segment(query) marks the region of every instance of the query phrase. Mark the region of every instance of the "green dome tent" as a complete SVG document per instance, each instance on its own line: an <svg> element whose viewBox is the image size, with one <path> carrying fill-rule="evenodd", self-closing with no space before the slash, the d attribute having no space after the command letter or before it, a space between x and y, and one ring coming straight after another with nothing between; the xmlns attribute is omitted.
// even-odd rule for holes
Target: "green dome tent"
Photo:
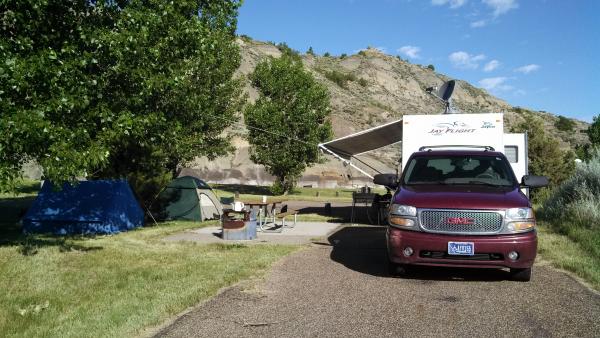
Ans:
<svg viewBox="0 0 600 338"><path fill-rule="evenodd" d="M214 219L219 219L222 213L222 207L218 199L208 184L197 178L189 176L183 176L175 179L168 184L158 196L156 200L153 204L154 215L157 219L164 220L181 220L202 221Z"/></svg>

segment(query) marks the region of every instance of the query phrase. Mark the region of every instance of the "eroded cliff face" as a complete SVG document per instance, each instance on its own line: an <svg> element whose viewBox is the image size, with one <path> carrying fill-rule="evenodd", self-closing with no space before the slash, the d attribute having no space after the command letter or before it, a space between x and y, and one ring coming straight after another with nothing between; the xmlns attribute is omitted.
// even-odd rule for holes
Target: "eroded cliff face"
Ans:
<svg viewBox="0 0 600 338"><path fill-rule="evenodd" d="M302 55L305 68L312 72L316 79L326 86L330 92L332 113L331 120L335 137L340 137L399 119L406 114L438 114L443 112L443 105L424 90L428 87L440 85L449 78L420 65L413 64L382 53L376 49L368 49L360 53L342 58ZM567 133L559 131L554 127L557 116L548 113L531 111L517 108L464 81L458 81L453 97L453 107L464 113L504 113L506 131L522 122L524 114L536 114L541 116L549 133L560 138L563 148L587 142L583 132L587 127L587 123L576 121L575 131ZM201 157L187 166L212 183L270 185L274 178L266 172L263 167L255 164L250 160L242 118L229 132L236 150L228 156L211 161ZM350 167L343 164L327 154L324 162L307 169L299 183L300 186L334 187L338 186L349 187L371 184L371 180ZM247 39L239 39L243 61L237 75L247 77L259 62L269 56L278 57L282 54L275 45ZM363 160L382 172L394 172L401 156L401 149L398 144L361 156ZM324 74L334 71L354 76L343 87L329 80ZM257 98L257 91L246 81L246 92L251 102Z"/></svg>

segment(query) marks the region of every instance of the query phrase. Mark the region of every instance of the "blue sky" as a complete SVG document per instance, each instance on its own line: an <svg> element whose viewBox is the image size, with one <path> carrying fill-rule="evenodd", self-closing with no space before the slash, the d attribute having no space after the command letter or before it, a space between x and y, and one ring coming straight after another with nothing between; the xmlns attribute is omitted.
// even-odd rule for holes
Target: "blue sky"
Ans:
<svg viewBox="0 0 600 338"><path fill-rule="evenodd" d="M551 112L588 121L600 113L600 1L590 0L344 0L245 0L239 15L238 32L262 41L285 42L292 48L304 52L311 46L317 53L352 54L368 46L378 47L388 54L399 55L413 63L435 65L436 71L455 78L465 80L492 93L513 105Z"/></svg>

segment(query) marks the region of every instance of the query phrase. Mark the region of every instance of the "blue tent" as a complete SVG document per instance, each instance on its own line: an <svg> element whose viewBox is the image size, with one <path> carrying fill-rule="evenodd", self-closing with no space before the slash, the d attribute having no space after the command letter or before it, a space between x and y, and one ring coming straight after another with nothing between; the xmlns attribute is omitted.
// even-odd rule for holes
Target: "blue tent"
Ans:
<svg viewBox="0 0 600 338"><path fill-rule="evenodd" d="M61 235L72 234L111 234L132 229L143 225L144 217L143 211L137 202L126 180L100 180L96 181L81 181L74 185L65 184L61 190L55 190L51 182L46 181L37 197L23 219L23 229L25 233L52 233Z"/></svg>

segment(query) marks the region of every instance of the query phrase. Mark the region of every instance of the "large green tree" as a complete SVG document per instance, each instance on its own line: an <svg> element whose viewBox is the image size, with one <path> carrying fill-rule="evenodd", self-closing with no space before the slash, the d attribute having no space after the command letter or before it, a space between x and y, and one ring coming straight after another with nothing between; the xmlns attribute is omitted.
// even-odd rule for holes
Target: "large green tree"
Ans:
<svg viewBox="0 0 600 338"><path fill-rule="evenodd" d="M241 83L232 77L240 62L240 54L235 39L236 19L240 0L148 0L115 1L61 0L13 0L0 3L0 125L0 189L6 189L18 177L23 163L33 160L40 164L46 177L57 182L71 180L78 176L99 177L135 177L153 176L175 171L176 167L200 155L219 156L231 148L223 132L242 105Z"/></svg>
<svg viewBox="0 0 600 338"><path fill-rule="evenodd" d="M575 155L573 151L561 149L559 141L545 131L543 122L540 118L530 114L524 115L525 121L520 124L515 128L513 128L513 132L528 132L528 142L529 172L533 175L540 175L548 177L552 186L556 186L572 175L575 168ZM547 192L543 190L537 193L538 196L544 196Z"/></svg>
<svg viewBox="0 0 600 338"><path fill-rule="evenodd" d="M593 117L593 121L586 131L587 134L591 143L593 147L599 147L600 145L600 115Z"/></svg>
<svg viewBox="0 0 600 338"><path fill-rule="evenodd" d="M248 127L251 159L256 163L264 165L269 173L276 177L276 181L272 188L274 193L286 193L293 188L306 167L319 161L318 143L327 139L332 135L329 119L330 112L328 91L314 79L310 73L304 70L302 62L297 56L285 53L279 58L270 58L258 64L251 76L252 85L258 90L259 96L255 103L248 106L245 112L245 122Z"/></svg>

